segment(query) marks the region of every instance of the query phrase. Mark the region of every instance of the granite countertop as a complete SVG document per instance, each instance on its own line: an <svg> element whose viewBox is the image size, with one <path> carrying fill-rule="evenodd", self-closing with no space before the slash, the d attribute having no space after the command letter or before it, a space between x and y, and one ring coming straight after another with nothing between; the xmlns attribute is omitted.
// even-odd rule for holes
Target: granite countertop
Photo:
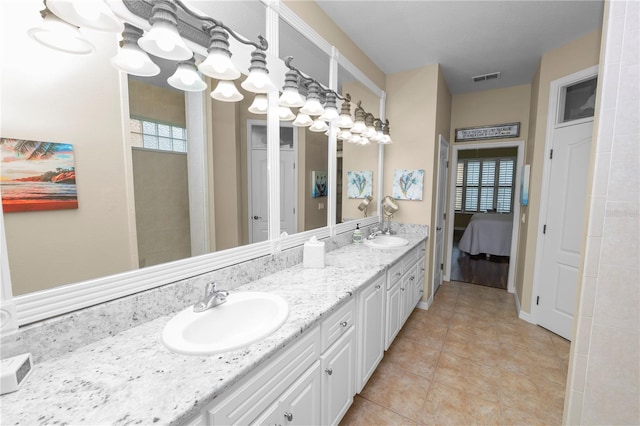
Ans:
<svg viewBox="0 0 640 426"><path fill-rule="evenodd" d="M288 319L280 329L261 341L238 350L209 356L191 356L172 353L160 341L162 328L174 314L164 316L78 349L65 355L35 365L32 373L19 391L0 397L2 424L42 425L49 424L167 424L174 425L186 423L224 391L256 367L274 356L285 346L349 299L362 287L380 274L423 240L425 236L401 235L409 240L409 245L391 250L376 250L363 245L349 245L327 253L324 269L306 269L299 264L240 287L237 291L259 290L279 294L289 303L290 311Z"/></svg>

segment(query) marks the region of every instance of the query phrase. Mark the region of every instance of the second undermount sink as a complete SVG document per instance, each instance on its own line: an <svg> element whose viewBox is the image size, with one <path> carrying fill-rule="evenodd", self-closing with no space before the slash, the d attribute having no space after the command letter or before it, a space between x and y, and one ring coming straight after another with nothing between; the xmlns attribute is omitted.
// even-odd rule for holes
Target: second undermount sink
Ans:
<svg viewBox="0 0 640 426"><path fill-rule="evenodd" d="M202 312L196 313L191 306L175 315L165 326L162 333L162 342L171 350L178 353L193 355L209 355L234 350L256 342L268 336L280 328L287 319L289 311L288 303L281 297L272 293L248 291L228 294L226 302Z"/></svg>
<svg viewBox="0 0 640 426"><path fill-rule="evenodd" d="M408 244L408 240L404 238L388 235L380 235L382 236L377 236L373 239L367 239L363 242L367 245L373 248L385 249L402 247Z"/></svg>

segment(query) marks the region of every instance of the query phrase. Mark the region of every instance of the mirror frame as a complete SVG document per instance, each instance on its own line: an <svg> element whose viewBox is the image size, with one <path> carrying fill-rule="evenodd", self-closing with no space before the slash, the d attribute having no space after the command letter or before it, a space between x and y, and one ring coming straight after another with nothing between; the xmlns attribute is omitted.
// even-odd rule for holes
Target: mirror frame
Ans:
<svg viewBox="0 0 640 426"><path fill-rule="evenodd" d="M353 231L354 221L336 224L336 191L337 143L335 126L331 126L328 139L328 183L330 189L327 204L328 226L285 236L280 235L279 173L269 173L268 179L269 201L269 240L121 273L56 287L46 290L13 297L4 229L3 211L0 204L0 262L1 293L0 322L2 334L15 331L18 327L179 281L263 256L276 255L283 250L300 246L312 236L322 239ZM330 57L330 89L337 91L338 63L347 70L380 99L380 117L384 119L386 94L351 62L340 54L338 49L330 44L310 26L279 0L261 0L266 7L266 37L270 44L267 56L272 79L277 87L282 87L286 68L278 56L279 36L279 18L284 20L323 51ZM268 161L270 170L279 170L279 142L278 91L268 93L269 107L267 118ZM123 120L123 139L126 144L130 137L127 126L129 117L127 75L120 72L120 95ZM146 30L150 28L149 23L129 12L122 2L110 2L119 17ZM384 153L384 145L379 145L377 202L379 213L382 194ZM233 50L243 55L251 53L246 46L230 40ZM377 215L357 220L363 226L378 223L381 218ZM206 56L206 48L187 41L194 52ZM190 102L204 105L205 99L202 94L198 99L190 96ZM130 233L132 239L136 236L133 228Z"/></svg>

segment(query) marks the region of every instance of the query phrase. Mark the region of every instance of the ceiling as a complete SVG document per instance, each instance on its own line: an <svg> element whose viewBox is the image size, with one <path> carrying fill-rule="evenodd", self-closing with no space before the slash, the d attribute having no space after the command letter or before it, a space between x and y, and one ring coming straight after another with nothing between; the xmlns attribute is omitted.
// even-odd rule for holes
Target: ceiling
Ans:
<svg viewBox="0 0 640 426"><path fill-rule="evenodd" d="M468 1L385 1L316 0L318 4L385 74L391 74L432 64L440 63L449 88L453 94L492 89L531 83L542 54L601 27L604 0L537 1L517 0L489 1L478 0ZM499 79L474 83L471 77L500 71Z"/></svg>

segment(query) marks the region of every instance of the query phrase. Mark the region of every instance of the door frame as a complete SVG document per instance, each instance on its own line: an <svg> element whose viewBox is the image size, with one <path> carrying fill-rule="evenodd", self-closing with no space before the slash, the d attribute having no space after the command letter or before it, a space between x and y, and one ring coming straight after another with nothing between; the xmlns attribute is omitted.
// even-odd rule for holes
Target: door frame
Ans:
<svg viewBox="0 0 640 426"><path fill-rule="evenodd" d="M507 286L507 290L510 294L515 292L515 274L516 270L520 224L520 197L521 189L522 169L524 165L524 150L525 144L524 140L518 140L514 141L488 142L464 143L453 144L450 157L449 178L449 201L447 210L446 227L447 232L446 243L446 250L445 275L443 279L449 282L451 273L451 269L454 225L453 221L455 213L455 187L457 167L453 167L458 164L458 152L466 150L475 149L508 148L517 148L517 154L515 176L513 206L513 221L511 247Z"/></svg>
<svg viewBox="0 0 640 426"><path fill-rule="evenodd" d="M533 323L538 324L540 312L537 305L533 303L535 296L539 294L542 285L539 281L542 274L542 257L544 246L543 230L545 219L548 213L549 204L548 200L549 192L551 164L550 153L553 141L553 134L556 128L579 124L594 120L595 116L585 119L581 119L559 124L557 119L560 107L560 92L563 87L586 80L598 75L598 65L595 65L553 81L550 83L549 100L545 141L541 188L540 203L538 214L538 224L536 246L534 261L534 267L532 281L531 314L531 319Z"/></svg>
<svg viewBox="0 0 640 426"><path fill-rule="evenodd" d="M436 216L434 222L434 226L438 226L438 207L440 195L440 182L441 172L440 168L441 148L444 145L447 152L447 164L449 164L449 156L451 146L446 138L439 134L438 137L438 143L437 162L438 168L436 172L436 187L435 196ZM445 169L444 180L445 178L445 185L443 205L445 214L444 226L442 240L442 257L443 263L446 263L447 235L447 226L446 213L448 208L447 197L447 181L449 176ZM430 296L432 301L436 293L435 278L435 268L439 267L436 263L437 255L436 251L437 247L435 232L431 232L434 236L433 240L432 261L433 269L431 272L431 287L432 291ZM445 271L444 268L441 272L441 280L445 281Z"/></svg>

